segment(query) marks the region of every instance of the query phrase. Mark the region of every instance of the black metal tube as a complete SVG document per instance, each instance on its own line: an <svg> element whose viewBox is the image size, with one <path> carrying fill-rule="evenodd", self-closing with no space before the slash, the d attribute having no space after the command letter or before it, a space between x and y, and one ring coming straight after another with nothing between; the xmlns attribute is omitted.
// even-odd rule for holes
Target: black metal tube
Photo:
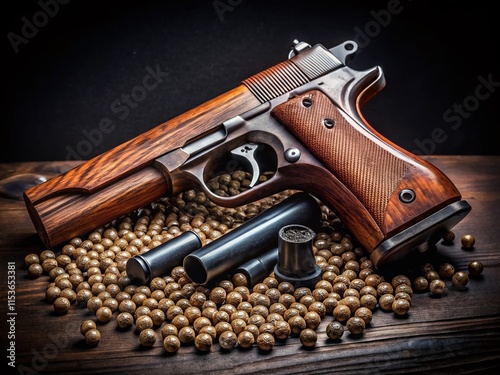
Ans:
<svg viewBox="0 0 500 375"><path fill-rule="evenodd" d="M246 276L249 286L253 286L264 279L266 277L270 275L274 268L277 263L278 257L278 248L274 248L269 250L263 254L252 259L251 259L238 267L235 272L238 273L242 273Z"/></svg>
<svg viewBox="0 0 500 375"><path fill-rule="evenodd" d="M205 246L191 253L184 258L183 266L189 278L194 282L203 285L220 275L236 268L240 265L266 251L278 246L278 232L284 225L297 224L319 227L321 219L321 210L316 199L306 193L300 192L294 194L278 204L266 210L244 224Z"/></svg>
<svg viewBox="0 0 500 375"><path fill-rule="evenodd" d="M134 256L127 261L126 268L127 274L132 281L137 284L144 285L150 281L155 277L164 275L170 272L173 268L182 264L184 257L202 246L200 238L193 231L186 231L180 235L142 254Z"/></svg>

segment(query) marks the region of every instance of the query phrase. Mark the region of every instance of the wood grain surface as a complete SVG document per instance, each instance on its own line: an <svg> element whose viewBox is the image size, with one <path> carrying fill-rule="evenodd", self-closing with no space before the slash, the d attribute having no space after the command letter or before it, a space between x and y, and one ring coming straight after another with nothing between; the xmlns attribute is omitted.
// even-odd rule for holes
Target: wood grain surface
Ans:
<svg viewBox="0 0 500 375"><path fill-rule="evenodd" d="M325 327L333 318L327 315L318 329L319 338L315 349L304 349L296 336L277 344L270 353L261 352L255 347L249 350L234 349L230 352L221 351L218 344L213 345L209 353L201 354L192 346L183 346L175 355L166 354L159 340L152 348L146 349L139 345L138 335L134 330L119 332L113 322L101 325L102 339L97 347L89 348L84 342L78 328L83 320L92 317L85 308L73 308L64 316L55 315L51 304L43 300L49 276L43 276L35 280L29 279L23 260L28 253L40 253L44 248L34 229L22 200L2 197L4 193L2 181L14 175L32 173L51 176L75 166L78 162L28 163L0 164L0 280L2 293L0 297L2 357L2 370L23 374L49 373L54 374L144 374L192 374L239 373L306 374L415 373L492 373L500 368L500 207L500 156L427 156L428 160L449 176L472 207L472 211L454 230L458 238L467 233L473 234L477 240L473 250L463 250L458 239L450 246L438 245L438 255L454 264L457 269L465 269L471 260L480 260L485 266L482 276L471 280L466 291L460 291L448 285L447 294L439 298L431 298L428 293L414 294L409 315L403 318L378 310L374 312L373 321L361 337L353 337L346 333L338 343L326 340ZM9 264L15 264L15 308L9 316L7 296L8 284L7 273ZM15 368L8 366L10 349L15 355ZM15 324L7 323L14 316Z"/></svg>

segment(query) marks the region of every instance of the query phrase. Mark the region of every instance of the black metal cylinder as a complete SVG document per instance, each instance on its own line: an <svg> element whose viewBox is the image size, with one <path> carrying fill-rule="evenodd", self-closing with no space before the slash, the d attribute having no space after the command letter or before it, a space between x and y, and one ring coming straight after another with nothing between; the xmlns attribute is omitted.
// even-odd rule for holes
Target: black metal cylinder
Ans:
<svg viewBox="0 0 500 375"><path fill-rule="evenodd" d="M286 281L291 283L296 287L306 286L312 288L320 278L321 274L321 269L316 263L312 248L315 235L314 231L306 226L296 224L292 224L283 227L279 232L278 260L274 270L276 278L280 281Z"/></svg>
<svg viewBox="0 0 500 375"><path fill-rule="evenodd" d="M249 285L253 286L271 274L277 262L278 256L278 248L274 248L261 255L251 259L238 267L235 272L238 273L243 273L246 277Z"/></svg>
<svg viewBox="0 0 500 375"><path fill-rule="evenodd" d="M188 277L194 282L200 284L205 284L220 275L236 268L247 261L278 245L278 231L286 224L301 224L319 227L321 218L321 210L316 199L306 193L300 192L294 194L278 204L266 210L244 224L205 246L184 257L183 265Z"/></svg>
<svg viewBox="0 0 500 375"><path fill-rule="evenodd" d="M127 261L126 268L127 274L132 281L141 285L148 283L155 277L167 274L175 267L181 265L185 256L200 248L202 244L200 239L193 231L186 231L180 235L142 254L134 256Z"/></svg>

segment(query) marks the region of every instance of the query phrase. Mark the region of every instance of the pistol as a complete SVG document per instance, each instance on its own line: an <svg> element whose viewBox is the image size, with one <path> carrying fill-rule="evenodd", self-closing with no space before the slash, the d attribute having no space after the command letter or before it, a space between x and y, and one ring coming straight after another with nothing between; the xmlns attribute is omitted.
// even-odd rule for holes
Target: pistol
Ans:
<svg viewBox="0 0 500 375"><path fill-rule="evenodd" d="M360 72L351 68L345 62L359 48L354 41L346 41L330 49L294 40L287 59L242 81L238 86L64 173L25 191L24 196L29 214L42 241L49 248L94 229L165 196L174 196L190 188L201 188L212 202L225 207L236 207L287 189L301 190L315 196L335 213L369 254L374 265L379 268L416 249L423 251L432 246L468 214L471 208L450 179L432 164L394 144L368 124L361 111L363 105L384 87L385 81L381 67L376 66ZM238 194L220 194L211 185L214 176L236 168L246 171L248 176L245 190Z"/></svg>

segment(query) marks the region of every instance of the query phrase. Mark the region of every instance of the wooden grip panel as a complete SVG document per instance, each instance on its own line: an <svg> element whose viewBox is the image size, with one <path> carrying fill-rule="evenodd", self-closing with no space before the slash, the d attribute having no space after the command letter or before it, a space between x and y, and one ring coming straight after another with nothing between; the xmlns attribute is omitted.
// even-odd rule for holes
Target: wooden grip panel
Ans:
<svg viewBox="0 0 500 375"><path fill-rule="evenodd" d="M304 145L320 162L343 182L347 187L363 204L371 214L381 228L383 225L384 213L389 199L410 166L403 160L396 157L367 136L358 126L353 126L336 106L330 101L328 97L319 91L312 91L292 99L274 109L273 114L291 133L301 140Z"/></svg>
<svg viewBox="0 0 500 375"><path fill-rule="evenodd" d="M318 90L313 90L289 100L273 109L272 114L279 121L317 158L319 162L343 183L347 188L365 207L387 238L407 228L448 204L461 199L461 195L452 182L435 166L400 148L378 134L367 124L362 125L351 118L339 109L325 94ZM414 191L414 199L408 202L400 198L402 193L408 190Z"/></svg>

